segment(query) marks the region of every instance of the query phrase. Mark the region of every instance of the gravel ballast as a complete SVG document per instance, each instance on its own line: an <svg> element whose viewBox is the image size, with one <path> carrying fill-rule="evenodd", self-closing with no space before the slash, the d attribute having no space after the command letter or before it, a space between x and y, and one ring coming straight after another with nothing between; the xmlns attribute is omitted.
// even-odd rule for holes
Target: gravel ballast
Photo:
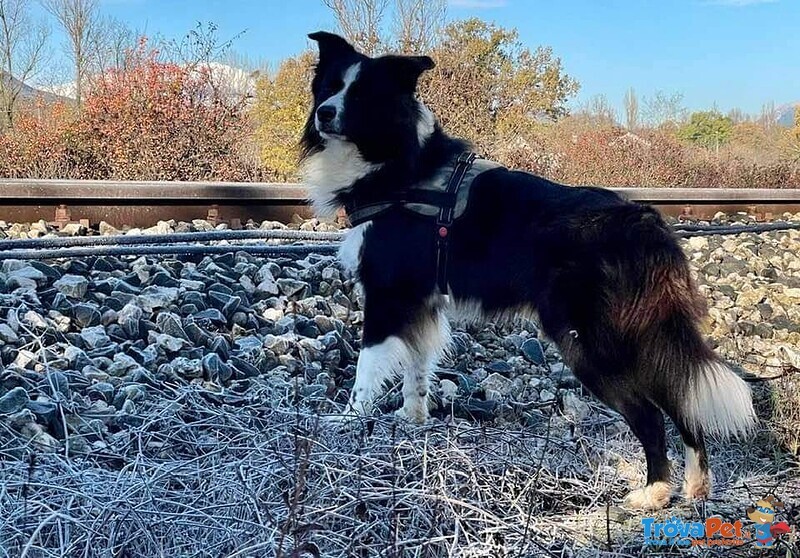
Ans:
<svg viewBox="0 0 800 558"><path fill-rule="evenodd" d="M422 427L396 421L390 413L401 404L400 388L390 389L378 405L384 414L342 430L324 417L341 412L354 378L362 316L360 292L342 274L333 256L267 259L232 250L229 254L189 258L101 257L52 262L0 261L0 437L0 556L361 556L643 556L641 515L616 507L626 492L644 481L643 451L622 420L584 391L534 322L454 327L453 356L436 371L434 419ZM702 508L678 500L660 516L744 518L744 509L773 489L788 503L800 496L800 480L794 458L800 445L800 231L687 238L681 241L711 310L705 330L719 352L753 382L763 426L755 441L712 445L716 495ZM214 229L207 221L167 222L131 234ZM33 238L49 232L47 225L0 224L8 238ZM677 485L682 473L682 450L673 430L670 450ZM297 220L292 229L335 231L334 225ZM746 219L718 216L721 223ZM104 224L104 234L122 233Z"/></svg>

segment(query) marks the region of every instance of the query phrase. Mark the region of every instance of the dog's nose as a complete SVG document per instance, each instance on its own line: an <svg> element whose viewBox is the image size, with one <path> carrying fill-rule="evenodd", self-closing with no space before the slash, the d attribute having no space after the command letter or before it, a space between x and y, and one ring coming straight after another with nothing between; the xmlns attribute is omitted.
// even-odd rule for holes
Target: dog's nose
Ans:
<svg viewBox="0 0 800 558"><path fill-rule="evenodd" d="M329 123L335 119L336 115L336 107L329 105L321 105L317 110L317 117L321 123Z"/></svg>

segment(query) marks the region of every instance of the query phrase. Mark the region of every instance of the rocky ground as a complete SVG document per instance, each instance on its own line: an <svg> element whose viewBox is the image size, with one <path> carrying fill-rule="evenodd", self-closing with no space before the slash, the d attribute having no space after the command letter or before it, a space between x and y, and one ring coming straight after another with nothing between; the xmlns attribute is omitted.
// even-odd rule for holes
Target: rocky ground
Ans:
<svg viewBox="0 0 800 558"><path fill-rule="evenodd" d="M234 251L225 255L191 259L102 257L50 262L4 260L0 268L0 556L305 556L635 556L656 554L642 545L641 516L616 507L624 493L643 482L643 454L622 420L590 397L564 365L555 347L539 336L536 324L525 321L506 327L487 325L455 329L453 357L437 371L435 418L420 428L395 421L389 412L400 404L399 389L392 389L380 403L385 415L342 432L320 416L339 413L353 382L362 314L358 291L342 275L333 257L313 255L303 259L265 259ZM788 503L784 514L797 520L800 480L796 463L800 406L800 231L687 238L682 241L711 309L706 331L719 352L754 382L763 429L753 442L716 444L711 451L717 486L714 498L699 508L680 501L658 517L700 518L717 513L730 520L743 519L745 507L772 490ZM46 224L0 224L1 237L32 238L52 232ZM140 233L210 230L209 222L163 223ZM292 228L331 230L333 225L297 221ZM682 472L680 444L673 438L676 480ZM746 221L746 217L719 217L719 222ZM105 225L103 234L121 233ZM68 234L88 233L74 226Z"/></svg>

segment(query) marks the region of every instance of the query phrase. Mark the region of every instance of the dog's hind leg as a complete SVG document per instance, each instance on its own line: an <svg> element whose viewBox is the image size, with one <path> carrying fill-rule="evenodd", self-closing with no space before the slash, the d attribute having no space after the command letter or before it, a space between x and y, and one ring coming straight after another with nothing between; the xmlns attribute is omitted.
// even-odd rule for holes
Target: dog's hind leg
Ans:
<svg viewBox="0 0 800 558"><path fill-rule="evenodd" d="M625 506L636 509L656 510L665 507L669 503L672 493L670 478L670 466L666 449L666 435L664 423L664 417L660 409L650 402L642 398L637 400L631 397L618 404L618 409L625 419L634 434L642 444L645 452L647 471L647 481L645 487L633 491L627 495L624 502Z"/></svg>
<svg viewBox="0 0 800 558"><path fill-rule="evenodd" d="M685 446L685 466L683 492L686 499L690 500L705 499L709 497L711 491L712 481L708 463L708 458L704 441L702 434L696 434L677 423Z"/></svg>
<svg viewBox="0 0 800 558"><path fill-rule="evenodd" d="M577 378L602 401L621 414L644 449L647 469L647 481L645 487L632 491L625 499L624 504L627 508L653 510L661 509L669 503L672 493L670 478L670 464L667 456L665 423L663 412L620 376L601 375L600 369L587 367L585 361L576 365L574 369Z"/></svg>

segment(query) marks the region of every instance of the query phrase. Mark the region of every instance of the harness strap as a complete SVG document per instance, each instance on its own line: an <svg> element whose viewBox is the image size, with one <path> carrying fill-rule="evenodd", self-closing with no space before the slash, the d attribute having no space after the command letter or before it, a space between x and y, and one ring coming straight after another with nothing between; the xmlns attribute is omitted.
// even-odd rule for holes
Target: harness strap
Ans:
<svg viewBox="0 0 800 558"><path fill-rule="evenodd" d="M445 194L453 203L441 206L436 223L437 233L437 269L436 274L438 288L441 294L448 294L447 278L449 230L453 222L456 194L463 181L466 174L472 165L476 157L475 153L461 153L458 159L445 191Z"/></svg>
<svg viewBox="0 0 800 558"><path fill-rule="evenodd" d="M348 204L347 212L351 225L355 226L374 217L376 212L387 209L391 206L414 203L444 208L449 207L451 211L455 208L456 197L446 192L421 189L413 189L404 191L381 194L379 199L372 201L361 200L357 207L353 204Z"/></svg>

